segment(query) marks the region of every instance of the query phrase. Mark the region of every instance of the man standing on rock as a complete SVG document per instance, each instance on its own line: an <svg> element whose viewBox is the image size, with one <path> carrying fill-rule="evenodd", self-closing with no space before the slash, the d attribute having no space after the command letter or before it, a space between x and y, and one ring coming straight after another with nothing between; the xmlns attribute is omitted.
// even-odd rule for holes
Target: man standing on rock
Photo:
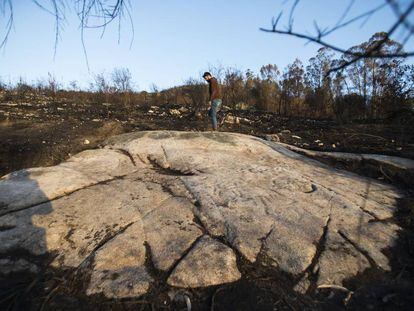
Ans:
<svg viewBox="0 0 414 311"><path fill-rule="evenodd" d="M217 131L218 126L217 121L217 112L219 109L222 102L220 88L217 79L212 76L210 72L206 72L203 74L203 78L209 83L209 88L210 102L211 106L208 112L208 114L210 118L212 123L213 131Z"/></svg>

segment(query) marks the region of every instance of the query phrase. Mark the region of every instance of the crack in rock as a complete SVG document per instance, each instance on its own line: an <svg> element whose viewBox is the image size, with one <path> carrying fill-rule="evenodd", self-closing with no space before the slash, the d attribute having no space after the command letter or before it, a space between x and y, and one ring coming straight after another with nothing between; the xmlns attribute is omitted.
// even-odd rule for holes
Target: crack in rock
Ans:
<svg viewBox="0 0 414 311"><path fill-rule="evenodd" d="M120 153L125 155L128 156L134 166L138 166L137 165L133 157L129 151L125 149L117 149L118 153L119 151Z"/></svg>
<svg viewBox="0 0 414 311"><path fill-rule="evenodd" d="M103 247L112 240L127 230L130 226L134 224L134 222L132 222L122 227L118 230L112 234L109 234L102 239L89 254L77 267L78 268L79 268L84 265L84 263L88 261L95 256L96 253ZM74 231L71 228L69 232ZM72 240L71 243L75 243Z"/></svg>
<svg viewBox="0 0 414 311"><path fill-rule="evenodd" d="M367 259L368 262L370 263L371 267L379 269L378 268L378 266L374 259L373 259L367 251L363 249L347 237L343 232L339 231L338 230L339 235L350 244Z"/></svg>
<svg viewBox="0 0 414 311"><path fill-rule="evenodd" d="M109 179L105 180L92 184L83 187L72 191L70 192L66 192L63 194L59 196L57 196L51 199L45 199L45 201L39 201L39 202L32 205L29 205L18 209L14 209L10 211L2 213L0 211L0 217L8 215L28 209L34 208L41 205L49 203L53 203L53 202L65 197L69 196L79 191L87 189L95 186L107 184L115 180L121 179L128 175L122 175L124 176L119 176Z"/></svg>
<svg viewBox="0 0 414 311"><path fill-rule="evenodd" d="M326 242L326 238L329 228L329 224L331 220L331 215L329 215L327 219L326 224L323 229L323 233L320 239L317 243L317 250L311 264L307 270L314 271L314 267L315 267L321 254L324 250Z"/></svg>
<svg viewBox="0 0 414 311"><path fill-rule="evenodd" d="M198 227L193 221L192 203L185 199L171 198L166 200L158 207L144 216L142 220L144 225L145 238L151 250L153 263L158 270L168 271L174 263L181 258L183 253L189 248L198 237L202 235L202 231Z"/></svg>
<svg viewBox="0 0 414 311"><path fill-rule="evenodd" d="M223 244L207 236L202 236L189 252L177 265L172 272L167 281L170 286L186 288L196 288L234 282L240 279L241 275L237 267L237 261L234 252L229 248Z"/></svg>
<svg viewBox="0 0 414 311"><path fill-rule="evenodd" d="M150 286L152 279L148 273L145 266L145 248L143 239L144 235L142 223L139 221L129 225L98 248L94 253L94 259L92 272L90 282L86 293L90 295L102 293L108 298L115 298L138 297L146 293Z"/></svg>
<svg viewBox="0 0 414 311"><path fill-rule="evenodd" d="M97 149L84 151L57 166L26 169L15 172L2 177L0 181L0 204L5 207L0 210L0 215L5 214L8 212L22 209L40 204L68 194L80 189L117 177L126 175L136 170L128 157L113 150L105 149Z"/></svg>
<svg viewBox="0 0 414 311"><path fill-rule="evenodd" d="M304 292L322 284L340 285L373 267L389 272L392 253L385 255L382 250L393 248L401 228L390 220L394 213L401 193L389 185L351 173L334 169L277 145L265 144L262 140L247 135L174 132L144 132L111 138L106 148L86 151L57 166L33 169L14 173L0 179L0 234L0 270L17 271L15 267L32 268L30 264L18 261L55 254L50 268L82 270L88 277L85 288L88 295L103 295L109 299L139 297L153 290L155 286L197 288L234 282L242 278L236 260L252 263L261 255L266 261L257 260L257 264L287 276ZM12 262L3 259L18 249L31 256L14 255Z"/></svg>
<svg viewBox="0 0 414 311"><path fill-rule="evenodd" d="M168 276L171 276L172 273L175 269L186 257L194 247L194 246L205 236L201 235L197 237L187 249L183 252L182 253L179 259L178 259L172 264L170 268L167 272Z"/></svg>

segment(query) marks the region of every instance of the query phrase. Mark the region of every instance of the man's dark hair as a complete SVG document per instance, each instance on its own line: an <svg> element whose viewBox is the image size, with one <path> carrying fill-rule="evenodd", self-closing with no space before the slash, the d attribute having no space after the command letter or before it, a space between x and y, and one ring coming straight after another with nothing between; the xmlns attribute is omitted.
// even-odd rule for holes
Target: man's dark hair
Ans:
<svg viewBox="0 0 414 311"><path fill-rule="evenodd" d="M206 72L203 74L203 78L205 78L207 76L212 76L210 72Z"/></svg>

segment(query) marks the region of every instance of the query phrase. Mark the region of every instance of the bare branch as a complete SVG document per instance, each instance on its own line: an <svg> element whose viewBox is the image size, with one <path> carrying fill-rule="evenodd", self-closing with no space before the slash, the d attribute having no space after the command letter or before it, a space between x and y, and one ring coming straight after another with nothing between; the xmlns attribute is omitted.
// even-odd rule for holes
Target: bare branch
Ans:
<svg viewBox="0 0 414 311"><path fill-rule="evenodd" d="M367 51L347 62L345 62L341 65L336 67L329 70L328 74L343 69L352 64L364 58L381 58L385 56L389 56L386 58L405 57L414 55L414 52L405 53L401 53L381 54L377 53L385 43L389 40L390 36L394 33L412 11L414 8L414 1L412 1L410 5L404 13L400 16L398 20L390 29L385 37L377 42ZM406 54L404 57L400 55Z"/></svg>
<svg viewBox="0 0 414 311"><path fill-rule="evenodd" d="M400 8L398 4L395 0L386 0L389 5L392 9L397 19L398 18L402 15ZM409 35L410 35L414 34L414 26L410 23L408 19L404 19L403 24L405 27L407 31L408 29Z"/></svg>
<svg viewBox="0 0 414 311"><path fill-rule="evenodd" d="M7 42L10 33L13 26L14 15L13 14L13 9L12 0L3 0L0 7L0 13L2 13L5 17L6 15L7 9L8 7L9 14L5 29L5 34L3 39L0 43L0 49L4 47Z"/></svg>
<svg viewBox="0 0 414 311"><path fill-rule="evenodd" d="M295 0L294 4L292 6L289 16L289 24L288 29L291 30L293 29L293 24L294 18L293 18L295 10L298 5L300 1L301 0Z"/></svg>
<svg viewBox="0 0 414 311"><path fill-rule="evenodd" d="M391 35L402 25L410 32L404 40L402 46L407 42L414 32L414 27L409 23L408 18L409 14L414 10L414 0L412 0L406 10L402 13L395 0L386 0L386 2L357 16L347 19L346 18L355 1L351 0L346 9L333 28L321 28L316 21L314 21L315 35L306 34L293 31L293 26L294 12L301 0L294 0L290 13L286 30L277 27L281 17L281 12L276 20L272 19L272 25L271 29L263 28L259 30L266 32L292 36L306 40L331 49L334 51L353 57L350 61L343 62L340 66L331 69L329 73L340 70L364 58L404 58L414 56L414 51L405 52L401 50L391 53L379 53L383 45L389 40ZM388 31L386 36L375 44L370 50L363 52L354 51L337 46L327 41L325 38L332 33L340 29L348 26L360 20L364 23L376 13L387 6L391 6L397 16L397 20Z"/></svg>
<svg viewBox="0 0 414 311"><path fill-rule="evenodd" d="M60 36L62 25L65 20L65 14L66 4L70 2L79 19L81 32L81 40L87 65L89 69L87 54L84 37L85 29L92 28L102 28L102 37L105 32L105 27L117 19L118 21L118 43L120 39L120 31L122 19L127 17L131 25L133 34L134 33L132 17L130 12L132 7L129 0L31 0L35 5L46 12L52 15L55 19L55 29L54 58L56 55L57 47ZM0 44L0 49L5 46L13 25L13 0L0 0L0 14L8 15L8 19L6 24L4 37ZM133 41L134 35L131 40L131 46Z"/></svg>
<svg viewBox="0 0 414 311"><path fill-rule="evenodd" d="M338 30L356 22L362 19L365 19L363 23L365 23L367 19L385 7L386 7L386 3L365 12L357 16L350 19L345 22L339 23L328 31L324 32L324 36L326 36Z"/></svg>
<svg viewBox="0 0 414 311"><path fill-rule="evenodd" d="M261 31L281 34L294 36L299 38L306 39L312 42L317 43L323 46L344 54L354 56L364 56L364 54L354 52L337 47L316 37L312 37L312 36L294 32L290 31L278 30L272 30L260 28ZM387 54L383 54L375 55L371 54L366 56L366 58L393 58L400 57L404 58L410 56L414 56L414 51L412 52L406 52Z"/></svg>
<svg viewBox="0 0 414 311"><path fill-rule="evenodd" d="M346 9L343 13L342 15L335 26L332 28L335 28L342 24L351 9L355 2L355 0L350 0L350 1L347 8Z"/></svg>

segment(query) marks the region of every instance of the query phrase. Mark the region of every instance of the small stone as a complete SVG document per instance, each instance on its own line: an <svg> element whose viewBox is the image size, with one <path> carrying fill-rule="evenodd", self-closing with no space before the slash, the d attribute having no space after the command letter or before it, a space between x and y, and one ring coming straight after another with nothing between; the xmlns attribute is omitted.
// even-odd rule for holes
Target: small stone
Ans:
<svg viewBox="0 0 414 311"><path fill-rule="evenodd" d="M179 110L181 113L186 113L190 110L188 108L184 107L180 107Z"/></svg>
<svg viewBox="0 0 414 311"><path fill-rule="evenodd" d="M83 143L83 144L87 145L91 143L90 142L88 139L85 139Z"/></svg>
<svg viewBox="0 0 414 311"><path fill-rule="evenodd" d="M240 122L240 121L239 117L234 116L230 115L227 115L225 119L225 123L234 124L239 124Z"/></svg>
<svg viewBox="0 0 414 311"><path fill-rule="evenodd" d="M278 135L276 134L267 134L266 136L265 134L265 139L268 141L273 141L280 142L280 139Z"/></svg>
<svg viewBox="0 0 414 311"><path fill-rule="evenodd" d="M176 109L170 109L169 112L172 116L173 115L177 116L181 115L180 111Z"/></svg>

